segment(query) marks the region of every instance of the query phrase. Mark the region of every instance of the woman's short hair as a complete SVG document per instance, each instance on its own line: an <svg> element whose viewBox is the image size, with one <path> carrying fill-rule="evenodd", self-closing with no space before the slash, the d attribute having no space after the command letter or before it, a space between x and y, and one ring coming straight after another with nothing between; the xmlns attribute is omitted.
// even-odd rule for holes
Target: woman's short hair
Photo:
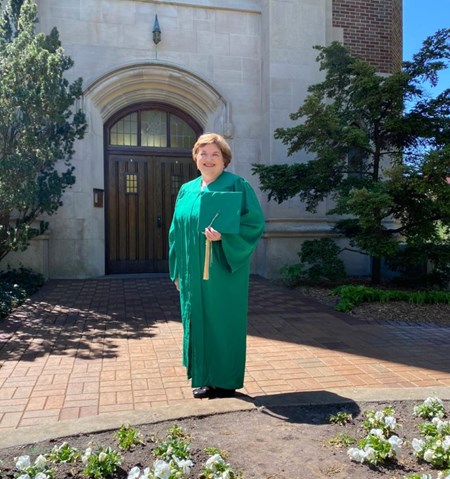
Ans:
<svg viewBox="0 0 450 479"><path fill-rule="evenodd" d="M230 147L226 141L221 135L214 133L207 133L200 136L197 140L192 150L192 156L195 163L196 161L196 156L200 147L204 146L208 144L216 144L221 151L224 160L224 164L226 168L231 161L232 157L232 153Z"/></svg>

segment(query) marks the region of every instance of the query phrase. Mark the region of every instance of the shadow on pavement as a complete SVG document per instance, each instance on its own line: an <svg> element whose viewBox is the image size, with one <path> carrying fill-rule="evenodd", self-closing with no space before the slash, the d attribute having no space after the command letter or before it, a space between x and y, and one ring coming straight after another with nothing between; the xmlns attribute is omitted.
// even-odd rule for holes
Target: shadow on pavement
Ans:
<svg viewBox="0 0 450 479"><path fill-rule="evenodd" d="M354 400L325 390L319 391L287 393L271 395L257 396L253 398L254 404L264 413L292 423L315 424L329 424L329 416L342 411L347 413L351 413L353 417L357 416L360 412L360 408Z"/></svg>
<svg viewBox="0 0 450 479"><path fill-rule="evenodd" d="M113 276L100 279L78 280L51 280L27 302L0 323L0 359L32 361L51 352L55 355L91 360L101 358L118 358L121 352L117 340L140 340L158 336L162 324L180 323L179 302L178 294L167 274L152 278L144 277L117 278ZM312 351L337 351L346 356L361 356L446 373L450 372L450 361L447 353L449 328L384 322L371 322L346 314L336 312L332 308L258 276L252 276L250 283L248 335L280 343L280 350L287 350L292 345L301 345ZM380 374L389 373L383 370Z"/></svg>

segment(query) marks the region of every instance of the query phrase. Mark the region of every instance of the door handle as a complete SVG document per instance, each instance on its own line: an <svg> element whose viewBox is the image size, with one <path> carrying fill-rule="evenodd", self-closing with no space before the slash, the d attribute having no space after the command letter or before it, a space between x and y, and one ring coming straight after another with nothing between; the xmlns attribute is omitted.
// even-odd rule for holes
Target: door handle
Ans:
<svg viewBox="0 0 450 479"><path fill-rule="evenodd" d="M162 220L161 216L158 216L157 219L157 227L160 228L162 227Z"/></svg>

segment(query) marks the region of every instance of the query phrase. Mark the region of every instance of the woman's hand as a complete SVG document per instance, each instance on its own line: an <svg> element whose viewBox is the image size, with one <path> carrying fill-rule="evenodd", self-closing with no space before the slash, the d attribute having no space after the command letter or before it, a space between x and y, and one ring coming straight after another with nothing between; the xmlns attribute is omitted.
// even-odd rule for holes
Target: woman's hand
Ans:
<svg viewBox="0 0 450 479"><path fill-rule="evenodd" d="M213 228L211 227L207 227L209 228L206 228L204 233L205 233L206 238L211 241L220 241L221 239L221 233L217 231Z"/></svg>
<svg viewBox="0 0 450 479"><path fill-rule="evenodd" d="M175 286L178 291L180 291L179 288L179 281L177 277L174 281Z"/></svg>

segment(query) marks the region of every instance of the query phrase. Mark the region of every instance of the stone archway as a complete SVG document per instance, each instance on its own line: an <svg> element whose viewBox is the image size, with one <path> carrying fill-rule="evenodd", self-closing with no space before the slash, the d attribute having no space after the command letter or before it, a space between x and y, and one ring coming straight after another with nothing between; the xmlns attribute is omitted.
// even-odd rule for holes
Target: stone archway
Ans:
<svg viewBox="0 0 450 479"><path fill-rule="evenodd" d="M203 131L219 131L229 138L232 130L228 103L213 86L192 73L172 65L155 63L126 66L102 76L86 88L83 100L94 118L93 131L99 132L99 121L103 124L105 211L105 273L167 272L167 233L172 215L175 199L173 181L177 183L186 181L197 175L190 156L190 148L175 152L168 149L142 147L140 143L132 147L112 147L108 135L109 129L119 115L138 105L159 105L189 117L198 126L194 128L197 136ZM132 195L127 194L127 187L124 182L133 177L139 184L139 193ZM147 225L154 225L153 232Z"/></svg>
<svg viewBox="0 0 450 479"><path fill-rule="evenodd" d="M126 66L106 74L92 82L86 89L84 93L84 98L92 102L98 110L105 123L113 114L131 104L149 101L160 102L171 105L185 112L197 121L205 131L216 131L228 138L232 137L231 113L229 103L218 91L215 87L195 74L171 64L149 62L149 63Z"/></svg>

